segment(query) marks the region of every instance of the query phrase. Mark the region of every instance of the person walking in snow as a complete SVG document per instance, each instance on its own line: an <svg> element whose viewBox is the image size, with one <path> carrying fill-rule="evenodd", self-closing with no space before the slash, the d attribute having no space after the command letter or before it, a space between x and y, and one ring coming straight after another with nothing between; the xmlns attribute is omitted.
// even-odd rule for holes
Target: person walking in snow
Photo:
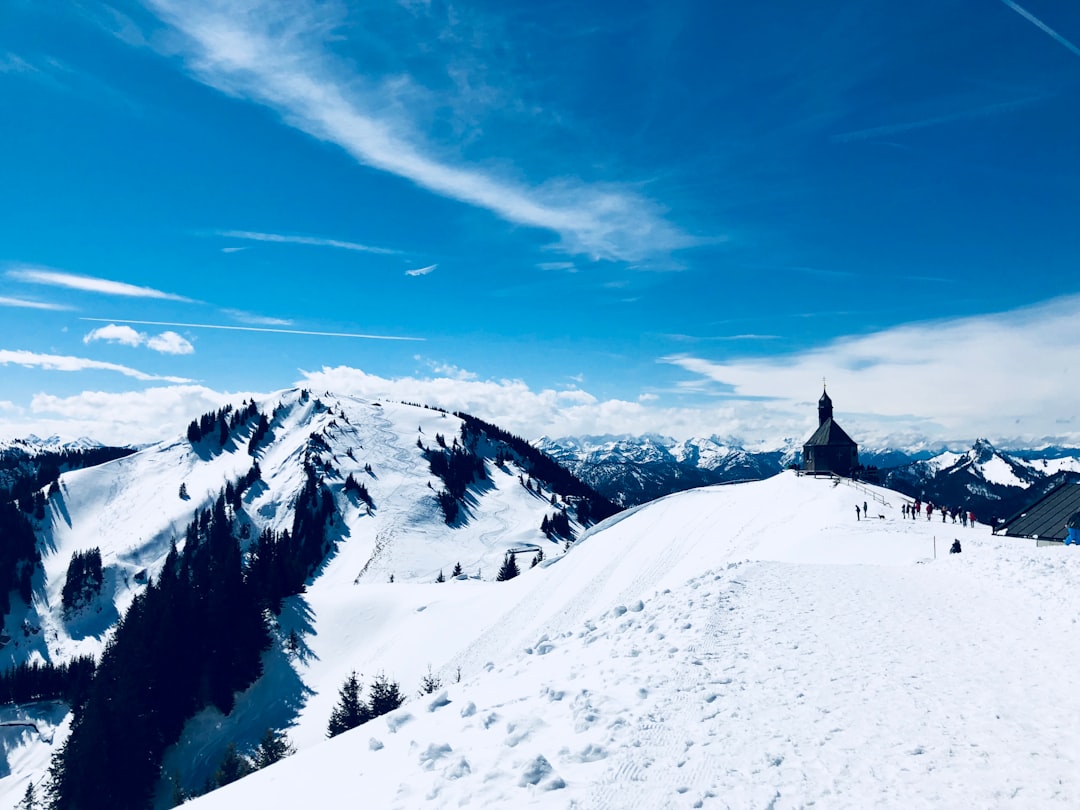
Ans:
<svg viewBox="0 0 1080 810"><path fill-rule="evenodd" d="M861 518L860 517L860 509L858 505L856 503L855 508L857 519L858 522Z"/></svg>
<svg viewBox="0 0 1080 810"><path fill-rule="evenodd" d="M976 520L973 512L969 511L968 514L969 525L973 528L975 527Z"/></svg>
<svg viewBox="0 0 1080 810"><path fill-rule="evenodd" d="M867 504L866 500L865 502L864 500L862 510L863 508L863 515L868 517L869 513Z"/></svg>

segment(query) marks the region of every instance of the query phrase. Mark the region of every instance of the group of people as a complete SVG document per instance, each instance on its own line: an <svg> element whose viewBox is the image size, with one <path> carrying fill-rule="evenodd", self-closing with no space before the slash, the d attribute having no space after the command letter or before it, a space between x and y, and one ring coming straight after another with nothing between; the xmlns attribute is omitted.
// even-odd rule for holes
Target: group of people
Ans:
<svg viewBox="0 0 1080 810"><path fill-rule="evenodd" d="M903 504L903 514L905 518L909 517L913 520L924 512L928 521L932 519L935 511L940 512L943 524L950 516L953 524L959 522L964 526L975 526L976 520L973 512L960 508L951 508L944 506L936 506L929 502L924 505L917 499L913 504Z"/></svg>
<svg viewBox="0 0 1080 810"><path fill-rule="evenodd" d="M924 505L917 500L910 504L904 503L902 507L903 517L914 519L924 512L928 521L932 519L935 511L940 512L943 524L950 516L953 524L960 522L964 527L976 525L976 519L973 512L960 508L950 508L943 506L935 506L930 503ZM1069 524L1076 526L1074 537L1074 530L1070 530L1070 540L1065 541L1080 544L1080 511ZM857 503L855 507L857 521L865 517L869 517L868 504L864 501L861 508Z"/></svg>

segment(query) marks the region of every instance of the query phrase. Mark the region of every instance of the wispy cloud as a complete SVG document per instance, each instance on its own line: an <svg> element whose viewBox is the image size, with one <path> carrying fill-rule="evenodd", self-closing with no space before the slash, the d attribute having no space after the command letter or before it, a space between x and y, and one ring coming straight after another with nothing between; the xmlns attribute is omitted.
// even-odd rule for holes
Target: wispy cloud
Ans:
<svg viewBox="0 0 1080 810"><path fill-rule="evenodd" d="M393 341L425 341L423 337L392 336L356 333L329 332L249 326L151 321L127 319L113 319L85 317L80 320L99 322L107 322L117 324L128 324L231 331L284 334L314 336L354 338Z"/></svg>
<svg viewBox="0 0 1080 810"><path fill-rule="evenodd" d="M143 287L121 282L94 277L79 275L38 267L18 267L7 271L6 277L19 281L116 296L166 300L190 303L194 303L193 299L147 287Z"/></svg>
<svg viewBox="0 0 1080 810"><path fill-rule="evenodd" d="M107 326L95 329L85 335L82 341L86 344L101 341L134 347L145 346L160 353L174 355L186 355L194 353L194 346L184 337L173 331L166 331L156 335L149 335L138 331L129 326L111 323Z"/></svg>
<svg viewBox="0 0 1080 810"><path fill-rule="evenodd" d="M79 371L110 371L142 381L162 381L176 383L188 383L192 381L187 378L149 374L126 366L79 357L38 353L20 350L0 350L0 366L16 365L28 368L37 368L48 370L72 372Z"/></svg>
<svg viewBox="0 0 1080 810"><path fill-rule="evenodd" d="M405 275L414 277L427 275L432 272L437 268L438 264L432 264L432 265L405 271Z"/></svg>
<svg viewBox="0 0 1080 810"><path fill-rule="evenodd" d="M1002 0L1003 4L1005 5L1046 33L1076 55L1080 57L1080 48L1058 33L1032 14L1011 0Z"/></svg>
<svg viewBox="0 0 1080 810"><path fill-rule="evenodd" d="M352 72L324 43L331 34L325 21L334 8L298 2L285 4L255 1L233 6L210 0L147 0L160 17L185 35L186 61L195 76L213 88L275 109L287 123L321 140L337 144L361 164L394 174L436 194L489 210L506 221L556 232L564 250L597 258L636 261L700 243L667 220L662 207L629 185L613 183L588 183L566 176L531 187L473 166L453 162L420 132L401 86L411 80L401 76L377 86Z"/></svg>
<svg viewBox="0 0 1080 810"><path fill-rule="evenodd" d="M24 299L0 296L0 306L56 311L68 311L73 308L67 306L58 304L28 300Z"/></svg>
<svg viewBox="0 0 1080 810"><path fill-rule="evenodd" d="M348 241L319 237L234 230L218 232L220 236L246 240L263 242L337 248L353 251L385 255L396 255L400 251ZM243 248L225 248L222 250L234 252Z"/></svg>
<svg viewBox="0 0 1080 810"><path fill-rule="evenodd" d="M977 107L911 121L901 122L841 133L832 136L831 141L839 143L845 143L858 141L967 120L1005 114L1044 100L1045 96L1039 95Z"/></svg>
<svg viewBox="0 0 1080 810"><path fill-rule="evenodd" d="M278 317L266 316L235 309L223 309L223 313L245 324L260 326L289 326L293 324L293 320Z"/></svg>
<svg viewBox="0 0 1080 810"><path fill-rule="evenodd" d="M0 54L0 73L11 73L32 74L40 72L39 69L18 55L10 51Z"/></svg>

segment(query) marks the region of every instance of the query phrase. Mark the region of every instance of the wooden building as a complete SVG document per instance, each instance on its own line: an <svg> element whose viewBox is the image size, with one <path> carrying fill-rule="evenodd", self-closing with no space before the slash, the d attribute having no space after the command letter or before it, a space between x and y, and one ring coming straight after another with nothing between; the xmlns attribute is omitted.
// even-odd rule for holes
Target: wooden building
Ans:
<svg viewBox="0 0 1080 810"><path fill-rule="evenodd" d="M809 473L832 473L851 478L859 468L858 447L856 443L836 422L833 417L833 403L824 389L818 405L819 426L803 446L802 469Z"/></svg>

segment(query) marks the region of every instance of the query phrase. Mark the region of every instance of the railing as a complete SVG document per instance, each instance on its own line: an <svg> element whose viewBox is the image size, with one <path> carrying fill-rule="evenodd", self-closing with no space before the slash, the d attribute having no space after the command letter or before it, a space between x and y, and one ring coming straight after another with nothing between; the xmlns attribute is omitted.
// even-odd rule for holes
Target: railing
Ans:
<svg viewBox="0 0 1080 810"><path fill-rule="evenodd" d="M834 473L819 474L802 471L796 471L799 476L808 475L815 478L824 478L831 481L834 486L842 483L860 492L870 499L885 506L891 506L890 502L882 495L853 479L843 477Z"/></svg>

